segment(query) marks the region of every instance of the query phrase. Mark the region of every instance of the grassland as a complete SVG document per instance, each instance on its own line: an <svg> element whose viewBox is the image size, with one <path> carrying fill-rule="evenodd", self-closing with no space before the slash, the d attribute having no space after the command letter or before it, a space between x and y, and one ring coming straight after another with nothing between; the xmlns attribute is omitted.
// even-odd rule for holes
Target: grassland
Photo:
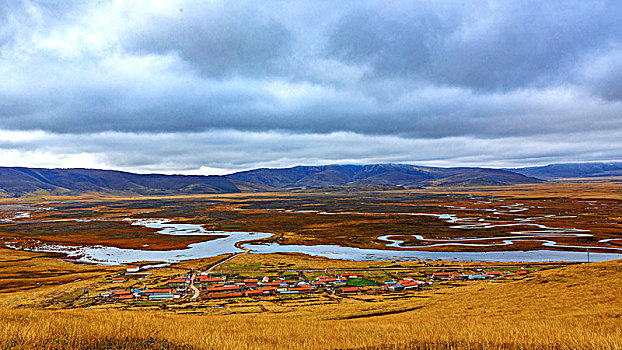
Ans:
<svg viewBox="0 0 622 350"><path fill-rule="evenodd" d="M622 349L622 261L618 261L541 270L526 279L496 283L485 281L472 283L456 288L431 289L402 298L371 299L360 296L345 296L337 303L317 304L298 302L295 307L244 307L214 310L206 314L192 314L187 310L148 308L127 310L120 308L64 308L42 302L58 295L71 293L100 282L104 276L118 271L119 267L92 267L43 257L31 260L36 271L51 267L85 277L80 281L24 287L0 293L0 348L101 349L119 348L130 349L168 349L185 348L210 349L463 349ZM290 260L298 267L321 267L330 262L333 268L365 267L361 265L301 256L265 256L261 257L245 257L231 264L244 265L260 262L260 266L276 265ZM0 266L0 272L4 274L15 259L33 259L35 254L0 250L4 264ZM194 264L191 260L170 268L182 271ZM197 265L209 266L219 259L200 261Z"/></svg>
<svg viewBox="0 0 622 350"><path fill-rule="evenodd" d="M241 270L254 271L289 270L303 270L307 269L320 270L363 270L373 268L396 268L400 267L407 268L423 267L428 268L443 268L450 269L454 268L476 266L481 267L516 266L517 263L505 262L437 261L343 261L294 253L277 253L264 255L248 254L237 255L234 259L220 266L218 270L229 271L237 271ZM536 263L530 263L530 265L537 266L545 266L550 265L545 263L540 264Z"/></svg>

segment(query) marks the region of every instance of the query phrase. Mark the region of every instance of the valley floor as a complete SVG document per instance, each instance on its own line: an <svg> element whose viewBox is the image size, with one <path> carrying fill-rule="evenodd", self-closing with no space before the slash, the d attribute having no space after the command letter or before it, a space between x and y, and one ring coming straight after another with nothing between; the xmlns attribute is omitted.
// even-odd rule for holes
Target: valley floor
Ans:
<svg viewBox="0 0 622 350"><path fill-rule="evenodd" d="M622 249L621 182L564 182L491 188L433 189L355 193L343 192L272 193L173 197L105 198L96 194L85 198L0 199L0 349L570 349L622 349L622 260L584 264L484 263L449 261L343 261L298 254L245 254L241 248L218 251L219 256L188 260L157 268L143 266L151 263L133 259L146 277L125 274L127 266L82 264L66 260L67 255L6 249L21 244L36 248L46 244L70 244L93 247L101 245L127 249L170 252L194 244L217 242L213 231L248 231L272 233L262 241L282 245L336 245L372 249L393 249L403 246L440 252L552 249L592 254L617 252ZM176 299L155 301L135 289L162 288L170 279L196 277L202 272L228 277L235 284L245 284L244 280L267 277L270 282L289 280L290 274L311 285L323 274L333 278L345 272L362 273L360 293L344 294L343 286L320 287L305 295L251 295L252 288L242 287L243 297L213 300L208 296L210 285L196 286L195 279ZM436 282L408 291L392 292L382 286L392 278L411 278L428 283L432 272L445 270L455 272L468 280ZM186 227L186 231L164 234L153 225L158 220ZM467 276L480 273L490 276L493 270L501 271L503 278L470 281ZM127 299L104 297L108 290L125 290ZM379 292L367 292L368 281L375 282ZM299 284L282 287L289 292ZM195 232L187 228L201 227Z"/></svg>

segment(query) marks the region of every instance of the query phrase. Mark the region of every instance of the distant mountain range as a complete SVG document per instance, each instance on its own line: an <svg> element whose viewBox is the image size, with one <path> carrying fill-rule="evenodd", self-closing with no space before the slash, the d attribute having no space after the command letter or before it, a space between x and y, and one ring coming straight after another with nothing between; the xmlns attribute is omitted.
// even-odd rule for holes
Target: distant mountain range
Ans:
<svg viewBox="0 0 622 350"><path fill-rule="evenodd" d="M490 186L540 182L541 180L504 170L483 168L445 168L425 167L401 164L376 164L372 165L337 165L315 166L299 166L281 169L259 169L235 173L227 176L228 178L246 182L279 188L308 187L356 186L367 185L390 185L408 187L408 188L430 186Z"/></svg>
<svg viewBox="0 0 622 350"><path fill-rule="evenodd" d="M545 179L573 178L594 177L622 176L622 162L604 162L600 163L575 163L557 164L535 167L529 167L509 169L504 169L527 176Z"/></svg>
<svg viewBox="0 0 622 350"><path fill-rule="evenodd" d="M310 188L347 187L352 190L406 188L418 188L432 186L446 186L451 187L509 185L541 182L545 179L608 176L622 176L622 163L593 163L555 164L546 166L509 169L471 168L466 167L450 168L428 167L400 164L301 166L278 169L258 169L240 172L224 176L197 176L146 174L137 174L118 171L90 169L49 169L14 167L0 167L0 196L10 197L36 193L58 195L72 195L93 192L118 194L157 195L186 194L203 194L272 191L293 188Z"/></svg>

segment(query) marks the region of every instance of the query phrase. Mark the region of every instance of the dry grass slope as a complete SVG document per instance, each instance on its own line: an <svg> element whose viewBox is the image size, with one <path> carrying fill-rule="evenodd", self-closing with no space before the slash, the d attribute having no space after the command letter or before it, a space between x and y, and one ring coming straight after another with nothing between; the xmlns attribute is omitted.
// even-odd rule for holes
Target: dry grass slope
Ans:
<svg viewBox="0 0 622 350"><path fill-rule="evenodd" d="M364 303L347 303L300 308L290 312L228 315L183 315L161 310L135 311L107 310L46 310L30 308L0 308L0 348L99 349L109 348L132 349L174 349L185 348L214 349L472 349L622 349L622 260L583 266L572 266L539 272L531 279L506 283L478 283L459 288L443 290L442 294L430 293L429 298L395 302L391 304L368 306ZM388 308L396 313L382 316L368 316Z"/></svg>

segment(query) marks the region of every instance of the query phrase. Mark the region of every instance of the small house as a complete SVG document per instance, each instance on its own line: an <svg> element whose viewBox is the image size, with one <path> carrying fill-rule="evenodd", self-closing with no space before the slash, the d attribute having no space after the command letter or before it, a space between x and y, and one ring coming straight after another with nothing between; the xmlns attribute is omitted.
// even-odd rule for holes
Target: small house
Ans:
<svg viewBox="0 0 622 350"><path fill-rule="evenodd" d="M477 274L473 275L470 275L468 276L468 280L483 280L487 279L487 276L482 274Z"/></svg>
<svg viewBox="0 0 622 350"><path fill-rule="evenodd" d="M502 276L501 272L497 271L490 271L492 272L487 272L486 274L489 278L494 279L492 278L497 278Z"/></svg>
<svg viewBox="0 0 622 350"><path fill-rule="evenodd" d="M127 266L126 269L126 273L135 273L139 272L140 268L137 266Z"/></svg>
<svg viewBox="0 0 622 350"><path fill-rule="evenodd" d="M341 293L355 293L360 292L360 291L359 287L344 287L340 289Z"/></svg>
<svg viewBox="0 0 622 350"><path fill-rule="evenodd" d="M238 291L242 288L240 286L236 285L227 285L229 286L215 287L209 287L204 290L208 293L228 292Z"/></svg>
<svg viewBox="0 0 622 350"><path fill-rule="evenodd" d="M151 301L170 301L174 299L175 295L171 293L167 294L161 293L163 294L150 294L147 298Z"/></svg>
<svg viewBox="0 0 622 350"><path fill-rule="evenodd" d="M276 292L276 288L274 287L264 287L256 289L260 291L261 291L262 294L266 295L275 294Z"/></svg>
<svg viewBox="0 0 622 350"><path fill-rule="evenodd" d="M244 281L244 285L247 287L257 287L259 282L258 279L245 279Z"/></svg>
<svg viewBox="0 0 622 350"><path fill-rule="evenodd" d="M432 279L437 280L450 280L454 279L454 274L451 272L434 272L431 277Z"/></svg>
<svg viewBox="0 0 622 350"><path fill-rule="evenodd" d="M166 281L165 284L170 287L175 288L185 287L188 282L189 284L189 281L185 279L172 279Z"/></svg>
<svg viewBox="0 0 622 350"><path fill-rule="evenodd" d="M259 296L263 294L262 290L254 289L256 290L247 290L245 293L246 296Z"/></svg>
<svg viewBox="0 0 622 350"><path fill-rule="evenodd" d="M400 291L404 289L404 286L401 284L392 284L388 286L388 290L391 291Z"/></svg>

